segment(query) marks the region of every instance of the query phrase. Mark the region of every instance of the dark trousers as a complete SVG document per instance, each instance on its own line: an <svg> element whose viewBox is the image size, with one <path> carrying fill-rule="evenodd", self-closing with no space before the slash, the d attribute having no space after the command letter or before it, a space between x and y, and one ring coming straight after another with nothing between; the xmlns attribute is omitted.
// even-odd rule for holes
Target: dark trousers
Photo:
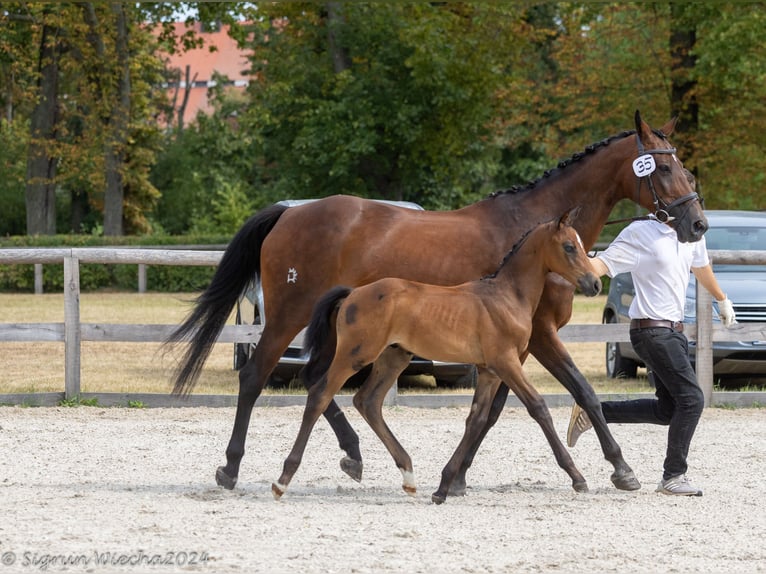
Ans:
<svg viewBox="0 0 766 574"><path fill-rule="evenodd" d="M652 328L630 331L631 342L637 354L653 373L656 389L656 399L646 399L602 402L602 411L607 423L649 423L669 426L666 457L664 463L663 479L683 474L687 471L687 458L691 441L704 406L704 395L698 384L688 356L688 342L684 335L667 328Z"/></svg>

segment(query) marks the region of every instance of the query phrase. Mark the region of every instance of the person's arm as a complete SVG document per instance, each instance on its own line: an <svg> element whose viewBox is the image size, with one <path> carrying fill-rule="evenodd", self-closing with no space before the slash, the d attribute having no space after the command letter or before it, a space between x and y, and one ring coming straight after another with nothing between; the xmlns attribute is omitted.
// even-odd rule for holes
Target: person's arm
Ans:
<svg viewBox="0 0 766 574"><path fill-rule="evenodd" d="M732 303L727 297L721 288L715 276L711 264L701 267L692 267L691 269L697 280L715 299L718 303L720 317L725 327L728 327L734 323L736 318Z"/></svg>
<svg viewBox="0 0 766 574"><path fill-rule="evenodd" d="M591 263L595 274L600 277L609 274L608 269L605 263L598 257L591 258Z"/></svg>

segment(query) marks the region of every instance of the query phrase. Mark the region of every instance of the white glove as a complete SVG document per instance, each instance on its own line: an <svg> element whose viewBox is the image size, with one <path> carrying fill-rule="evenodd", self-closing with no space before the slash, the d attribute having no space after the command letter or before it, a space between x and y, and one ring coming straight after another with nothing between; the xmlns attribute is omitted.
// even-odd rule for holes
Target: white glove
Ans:
<svg viewBox="0 0 766 574"><path fill-rule="evenodd" d="M722 324L727 328L736 323L736 318L732 303L730 299L726 298L722 300L717 301L718 305L719 314Z"/></svg>

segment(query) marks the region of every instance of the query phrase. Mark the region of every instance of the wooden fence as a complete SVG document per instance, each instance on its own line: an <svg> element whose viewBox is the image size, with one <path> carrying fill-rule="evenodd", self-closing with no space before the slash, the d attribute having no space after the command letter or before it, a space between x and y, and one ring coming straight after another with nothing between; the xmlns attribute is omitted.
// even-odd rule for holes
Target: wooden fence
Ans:
<svg viewBox="0 0 766 574"><path fill-rule="evenodd" d="M65 381L63 393L49 393L47 398L29 394L0 394L0 403L19 403L56 404L61 398L69 399L80 396L80 362L82 341L121 342L162 342L177 325L108 324L81 323L80 318L79 263L135 264L144 270L146 265L217 265L224 251L94 248L71 248L39 249L20 248L16 249L0 249L0 264L64 264L64 323L0 323L0 342L63 342L65 346ZM698 288L697 301L698 324L687 326L686 335L697 343L696 369L708 406L713 398L712 341L766 341L766 323L743 323L726 329L719 324L713 325L710 311L711 296L702 288ZM561 328L562 341L576 343L618 341L630 341L627 324L570 325ZM720 264L766 264L766 251L710 251L711 259ZM226 325L217 340L221 343L257 342L263 329L257 325ZM229 405L235 402L235 396L206 396L193 398L183 404ZM300 404L303 399L284 397L282 401L266 400L269 404ZM166 399L150 401L154 404L182 404L178 400L156 394ZM752 393L739 400L762 402L763 393ZM130 396L122 395L122 401L130 400ZM146 400L147 395L135 396Z"/></svg>

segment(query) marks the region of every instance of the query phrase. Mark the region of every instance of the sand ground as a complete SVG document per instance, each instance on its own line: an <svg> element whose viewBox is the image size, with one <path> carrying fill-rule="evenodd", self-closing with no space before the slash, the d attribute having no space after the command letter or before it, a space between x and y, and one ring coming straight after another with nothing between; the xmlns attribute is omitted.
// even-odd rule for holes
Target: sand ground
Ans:
<svg viewBox="0 0 766 574"><path fill-rule="evenodd" d="M575 494L565 473L558 468L540 430L523 409L508 409L485 441L470 472L468 494L439 506L429 502L442 468L460 438L467 409L386 408L387 421L413 457L419 492L412 498L400 490L401 475L382 446L355 412L347 413L361 437L366 470L362 483L353 482L339 470L340 452L326 422L318 423L302 465L283 499L276 503L270 490L297 431L301 407L257 408L253 415L246 454L235 491L226 491L214 485L214 469L223 462L234 413L231 408L127 409L90 407L70 408L0 408L0 572L191 572L338 573L663 572L766 572L766 487L766 411L706 409L692 447L689 475L705 489L704 497L679 499L654 493L664 454L665 428L615 424L613 432L644 488L632 494L615 490L609 480L612 468L603 458L594 433L585 434L571 454L589 482L590 493ZM570 411L551 409L560 437L564 435Z"/></svg>

